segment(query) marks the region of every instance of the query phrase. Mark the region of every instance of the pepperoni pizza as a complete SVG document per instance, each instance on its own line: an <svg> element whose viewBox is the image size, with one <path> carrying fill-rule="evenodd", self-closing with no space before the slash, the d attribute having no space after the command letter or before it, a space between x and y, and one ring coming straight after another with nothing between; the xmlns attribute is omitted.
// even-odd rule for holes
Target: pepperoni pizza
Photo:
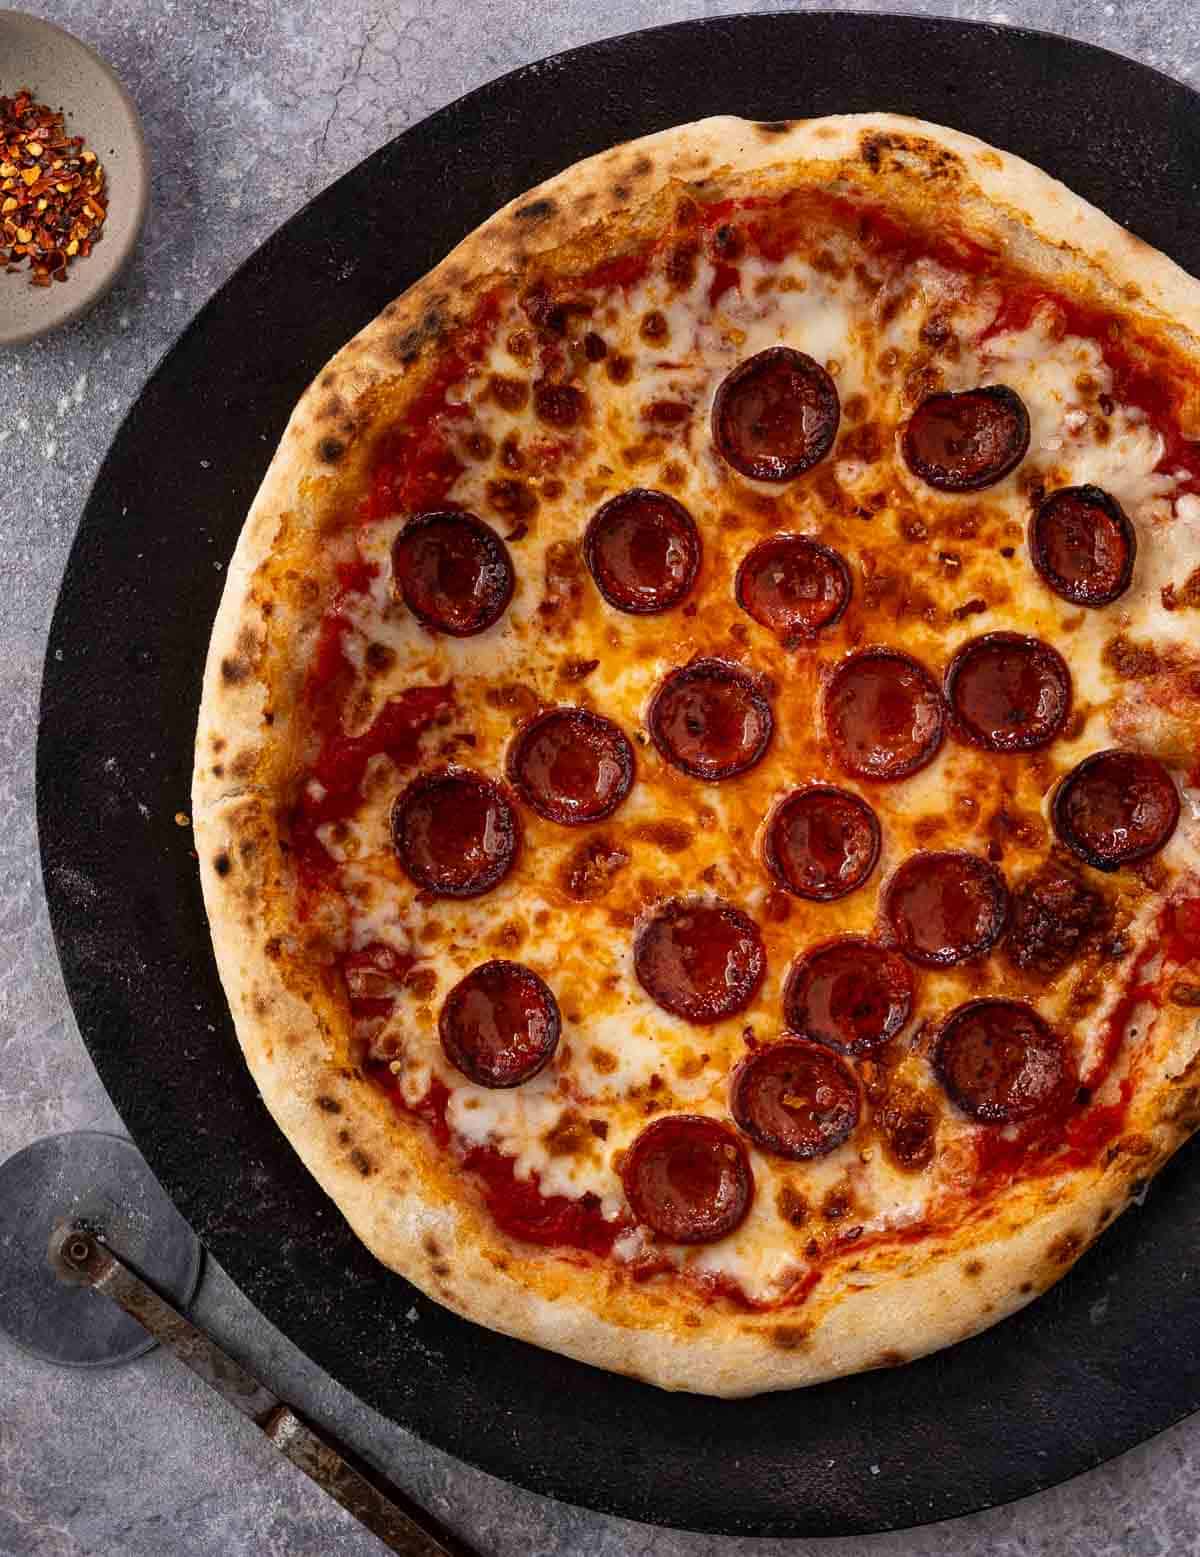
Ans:
<svg viewBox="0 0 1200 1557"><path fill-rule="evenodd" d="M220 969L249 1067L285 1135L378 1258L460 1313L545 1346L671 1388L738 1395L905 1361L998 1321L1061 1276L1200 1121L1200 286L1037 169L960 133L884 114L788 123L712 119L607 151L504 208L373 322L321 374L298 406L244 527L213 634L198 731L193 802L202 878Z"/></svg>

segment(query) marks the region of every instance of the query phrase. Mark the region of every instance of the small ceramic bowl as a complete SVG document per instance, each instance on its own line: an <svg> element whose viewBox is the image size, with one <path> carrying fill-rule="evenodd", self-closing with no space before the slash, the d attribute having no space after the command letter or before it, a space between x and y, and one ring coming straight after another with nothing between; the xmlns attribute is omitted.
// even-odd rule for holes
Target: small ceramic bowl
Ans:
<svg viewBox="0 0 1200 1557"><path fill-rule="evenodd" d="M40 288L30 285L27 264L14 274L0 273L0 348L28 342L82 314L108 292L131 256L145 219L149 188L148 159L138 114L128 93L100 57L61 28L39 17L0 9L0 95L10 96L27 86L38 101L65 110L66 133L81 135L106 168L107 214L102 236L90 255L70 264L66 282Z"/></svg>

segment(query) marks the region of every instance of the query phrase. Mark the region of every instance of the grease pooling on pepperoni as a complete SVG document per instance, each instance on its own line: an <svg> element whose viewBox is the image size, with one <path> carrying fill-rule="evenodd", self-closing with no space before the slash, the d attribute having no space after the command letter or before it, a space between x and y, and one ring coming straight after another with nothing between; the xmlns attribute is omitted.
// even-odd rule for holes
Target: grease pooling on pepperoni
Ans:
<svg viewBox="0 0 1200 1557"><path fill-rule="evenodd" d="M492 960L474 969L448 993L439 1018L439 1035L447 1060L472 1082L487 1088L512 1088L530 1079L547 1065L557 1046L562 1025L558 1004L548 985L526 965L506 960Z"/></svg>
<svg viewBox="0 0 1200 1557"><path fill-rule="evenodd" d="M523 800L543 818L567 826L595 822L610 815L629 794L635 774L635 758L631 742L614 722L587 709L567 707L548 710L525 725L516 736L508 758L508 778Z"/></svg>
<svg viewBox="0 0 1200 1557"><path fill-rule="evenodd" d="M712 431L717 450L733 468L751 479L776 482L791 480L824 459L834 444L840 417L840 404L835 384L826 370L811 357L790 347L776 346L756 354L733 369L718 387L713 406Z"/></svg>
<svg viewBox="0 0 1200 1557"><path fill-rule="evenodd" d="M985 858L962 851L933 851L914 854L895 871L882 893L881 914L896 946L910 960L925 967L946 967L983 954L993 946L1004 930L1008 911L1008 890L999 869Z"/></svg>
<svg viewBox="0 0 1200 1557"><path fill-rule="evenodd" d="M781 886L798 897L828 902L846 895L864 884L876 865L881 847L881 827L873 809L862 798L830 785L815 785L791 793L779 804L768 821L763 846L765 864Z"/></svg>
<svg viewBox="0 0 1200 1557"><path fill-rule="evenodd" d="M713 1242L730 1234L746 1219L754 1194L754 1179L745 1148L731 1129L712 1117L697 1115L668 1115L649 1124L626 1151L621 1170L626 1198L637 1221L670 1242L687 1244Z"/></svg>
<svg viewBox="0 0 1200 1557"><path fill-rule="evenodd" d="M701 545L696 525L684 506L666 493L635 488L607 501L594 515L586 531L583 546L584 560L602 596L614 608L630 614L655 614L683 602L693 586L700 563Z"/></svg>
<svg viewBox="0 0 1200 1557"><path fill-rule="evenodd" d="M927 397L914 411L901 436L905 463L923 482L939 491L955 493L981 490L998 482L1021 462L1029 446L1030 426L1027 409L1016 392L1004 385L990 385L956 393L940 392Z"/></svg>
<svg viewBox="0 0 1200 1557"><path fill-rule="evenodd" d="M828 1049L799 1039L786 1039L751 1053L738 1067L731 1080L730 1105L735 1122L762 1150L797 1161L825 1156L844 1142L856 1128L860 1113L859 1086L848 1064Z"/></svg>
<svg viewBox="0 0 1200 1557"><path fill-rule="evenodd" d="M1061 780L1051 805L1051 818L1057 837L1083 861L1097 869L1109 871L1147 859L1163 848L1172 836L1180 818L1180 796L1175 784L1163 763L1145 753L1112 748L1086 758Z"/></svg>
<svg viewBox="0 0 1200 1557"><path fill-rule="evenodd" d="M750 551L739 566L735 582L735 596L740 607L754 619L786 641L805 638L838 621L844 613L851 594L852 584L849 566L838 551L802 535L779 535L764 541Z"/></svg>
<svg viewBox="0 0 1200 1557"><path fill-rule="evenodd" d="M1029 549L1034 566L1048 587L1075 605L1092 608L1107 606L1123 594L1131 582L1137 548L1136 533L1124 510L1110 494L1093 485L1060 488L1043 499L1030 522Z"/></svg>
<svg viewBox="0 0 1200 1557"><path fill-rule="evenodd" d="M1072 1067L1062 1039L1032 1007L1020 1001L978 998L953 1011L942 1026L934 1057L934 1067L950 1098L966 1113L981 1123L1001 1125L1023 1121L1064 1101L1073 1083Z"/></svg>
<svg viewBox="0 0 1200 1557"><path fill-rule="evenodd" d="M420 514L408 521L395 538L391 553L394 586L414 616L429 628L455 636L473 636L493 625L506 610L515 588L515 576L508 550L500 536L481 519L463 510Z"/></svg>
<svg viewBox="0 0 1200 1557"><path fill-rule="evenodd" d="M899 953L860 936L846 936L812 949L797 961L788 977L782 998L785 1024L793 1032L838 1051L857 1056L866 1054L897 1036L911 1015L914 995L913 975Z"/></svg>
<svg viewBox="0 0 1200 1557"><path fill-rule="evenodd" d="M496 783L477 773L462 769L448 769L418 777L398 797L390 814L394 849L404 870L419 887L438 896L461 898L477 896L495 887L513 866L518 844L518 826L514 808Z"/></svg>
<svg viewBox="0 0 1200 1557"><path fill-rule="evenodd" d="M849 656L834 672L825 690L824 707L828 731L837 761L849 773L867 779L890 781L906 778L928 764L940 748L944 734L945 704L936 683L921 664L902 652L874 647Z"/></svg>
<svg viewBox="0 0 1200 1557"><path fill-rule="evenodd" d="M648 712L648 725L654 744L664 758L690 776L716 782L745 772L763 757L775 728L770 702L754 678L740 668L715 659L704 659L670 673L655 693Z"/></svg>
<svg viewBox="0 0 1200 1557"><path fill-rule="evenodd" d="M766 964L764 945L758 927L745 913L729 904L692 899L676 899L659 908L638 931L633 949L636 977L654 1001L669 1012L695 1024L711 1023L740 1012L749 1004L762 981Z"/></svg>
<svg viewBox="0 0 1200 1557"><path fill-rule="evenodd" d="M993 632L969 641L956 652L946 672L945 689L958 732L975 744L996 752L1029 751L1050 743L1061 731L1070 715L1072 686L1070 672L1060 653L1041 640L1011 632Z"/></svg>

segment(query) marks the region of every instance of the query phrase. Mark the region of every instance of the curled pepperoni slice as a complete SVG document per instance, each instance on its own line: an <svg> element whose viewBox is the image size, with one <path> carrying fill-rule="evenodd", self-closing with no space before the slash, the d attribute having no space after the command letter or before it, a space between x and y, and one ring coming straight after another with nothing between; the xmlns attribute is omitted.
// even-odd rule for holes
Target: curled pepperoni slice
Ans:
<svg viewBox="0 0 1200 1557"><path fill-rule="evenodd" d="M1087 757L1060 782L1051 805L1052 824L1061 841L1086 863L1107 872L1144 860L1161 850L1173 835L1180 816L1180 795L1166 768L1157 759L1139 752L1111 749Z"/></svg>
<svg viewBox="0 0 1200 1557"><path fill-rule="evenodd" d="M927 968L952 965L985 953L1003 933L1008 911L1008 891L1000 871L987 860L963 851L915 853L897 869L884 889L881 912L899 950L912 961Z"/></svg>
<svg viewBox="0 0 1200 1557"><path fill-rule="evenodd" d="M913 975L904 960L894 951L861 937L848 936L812 949L795 964L785 986L783 1000L784 1019L790 1030L825 1046L855 1056L866 1054L893 1038L910 1018L913 1000Z"/></svg>
<svg viewBox="0 0 1200 1557"><path fill-rule="evenodd" d="M733 1232L747 1216L754 1194L754 1179L745 1148L735 1134L717 1119L698 1115L668 1115L646 1126L624 1155L622 1175L626 1197L637 1221L671 1242L687 1244L713 1242Z"/></svg>
<svg viewBox="0 0 1200 1557"><path fill-rule="evenodd" d="M793 792L778 806L769 821L763 847L765 863L779 884L796 896L821 901L835 900L857 889L868 879L878 859L881 843L881 828L873 809L859 797L830 785L816 785Z"/></svg>
<svg viewBox="0 0 1200 1557"><path fill-rule="evenodd" d="M692 777L716 782L745 772L762 759L775 727L769 700L749 673L716 659L704 659L671 673L656 691L648 712L648 724L654 744L666 760Z"/></svg>
<svg viewBox="0 0 1200 1557"><path fill-rule="evenodd" d="M847 1139L858 1123L860 1111L859 1087L850 1068L842 1058L812 1042L785 1040L753 1052L736 1068L731 1083L730 1105L735 1122L760 1148L779 1156L800 1160L825 1156Z"/></svg>
<svg viewBox="0 0 1200 1557"><path fill-rule="evenodd" d="M970 741L989 750L1001 752L1027 751L1046 745L1060 733L1070 713L1072 685L1069 669L1059 653L1041 640L1009 632L995 632L976 638L962 646L952 659L945 675L945 691L959 732Z"/></svg>
<svg viewBox="0 0 1200 1557"><path fill-rule="evenodd" d="M1073 1082L1072 1068L1062 1040L1031 1007L1022 1002L999 999L979 999L968 1002L951 1013L941 1029L933 1064L949 1096L962 1110L981 1123L1003 1124L1025 1120L1064 1100Z"/></svg>
<svg viewBox="0 0 1200 1557"><path fill-rule="evenodd" d="M851 593L851 574L845 559L831 548L801 535L780 535L760 543L744 558L736 574L735 593L738 603L752 618L785 639L804 638L836 622L843 615Z"/></svg>
<svg viewBox="0 0 1200 1557"><path fill-rule="evenodd" d="M679 604L691 590L700 564L701 546L698 529L687 510L676 499L660 492L635 488L609 500L596 512L588 526L583 543L584 560L603 598L614 608L630 614L655 614Z"/></svg>
<svg viewBox="0 0 1200 1557"><path fill-rule="evenodd" d="M832 378L811 356L783 346L766 349L740 364L724 379L715 396L712 417L713 438L722 457L740 473L756 480L780 482L792 479L821 461L833 446L840 418L840 401Z"/></svg>
<svg viewBox="0 0 1200 1557"><path fill-rule="evenodd" d="M398 534L392 546L393 584L410 610L425 626L455 636L473 636L493 625L507 608L515 586L514 569L505 543L491 527L471 513L454 511L423 513L411 519Z"/></svg>
<svg viewBox="0 0 1200 1557"><path fill-rule="evenodd" d="M561 1029L561 1017L555 997L543 980L528 967L512 961L494 960L478 966L448 993L439 1018L439 1035L448 1062L477 1085L492 1088L512 1088L529 1080L545 1067L557 1047Z"/></svg>
<svg viewBox="0 0 1200 1557"><path fill-rule="evenodd" d="M1017 466L1027 452L1030 436L1029 414L1023 402L1013 390L1004 385L991 385L958 393L937 393L920 402L901 435L904 457L911 470L929 486L944 492L973 492L997 483Z"/></svg>
<svg viewBox="0 0 1200 1557"><path fill-rule="evenodd" d="M634 780L635 762L632 745L617 725L601 715L579 708L559 708L548 711L528 723L518 735L508 757L509 780L528 805L543 818L567 826L593 822L609 816L627 796Z"/></svg>
<svg viewBox="0 0 1200 1557"><path fill-rule="evenodd" d="M1131 582L1137 547L1135 528L1112 496L1093 485L1057 489L1041 502L1031 521L1029 535L1030 555L1037 571L1052 590L1075 605L1094 608L1106 606L1123 594Z"/></svg>
<svg viewBox="0 0 1200 1557"><path fill-rule="evenodd" d="M851 655L834 673L825 692L825 718L836 757L843 769L862 778L887 781L905 778L927 765L939 750L944 734L944 702L930 674L915 660L901 652L878 648Z"/></svg>
<svg viewBox="0 0 1200 1557"><path fill-rule="evenodd" d="M477 896L496 886L513 866L518 844L517 818L512 805L495 782L467 770L453 769L419 776L395 801L391 817L392 842L403 869L418 886L438 896L457 898Z"/></svg>
<svg viewBox="0 0 1200 1557"><path fill-rule="evenodd" d="M659 909L639 930L634 944L634 964L638 981L655 1002L669 1012L695 1024L710 1024L743 1010L750 1002L762 981L766 963L763 941L756 925L746 914L728 904L676 899Z"/></svg>

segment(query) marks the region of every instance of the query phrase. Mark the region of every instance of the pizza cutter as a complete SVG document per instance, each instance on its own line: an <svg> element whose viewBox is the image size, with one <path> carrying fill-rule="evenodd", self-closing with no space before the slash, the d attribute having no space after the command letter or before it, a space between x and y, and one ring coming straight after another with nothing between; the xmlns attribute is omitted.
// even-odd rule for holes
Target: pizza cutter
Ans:
<svg viewBox="0 0 1200 1557"><path fill-rule="evenodd" d="M131 1361L159 1343L262 1431L269 1441L392 1550L406 1557L477 1557L469 1548L339 1443L315 1429L180 1311L197 1290L201 1260L201 1246L129 1140L98 1132L80 1131L40 1139L0 1164L0 1327L23 1349L44 1360L72 1367L97 1367Z"/></svg>

